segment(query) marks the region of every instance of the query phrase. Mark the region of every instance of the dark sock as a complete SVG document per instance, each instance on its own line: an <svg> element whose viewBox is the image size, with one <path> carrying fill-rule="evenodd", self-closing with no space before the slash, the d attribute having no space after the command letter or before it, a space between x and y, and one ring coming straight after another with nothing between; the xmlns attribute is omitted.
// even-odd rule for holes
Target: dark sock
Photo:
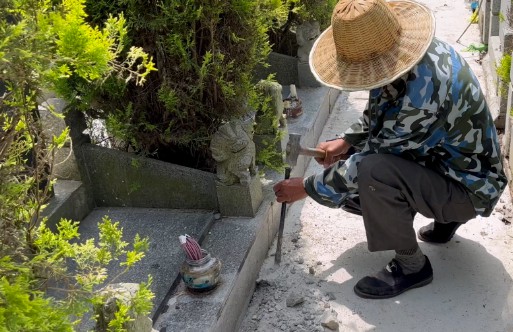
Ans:
<svg viewBox="0 0 513 332"><path fill-rule="evenodd" d="M395 258L398 262L402 269L405 274L409 274L419 272L425 264L426 260L424 255L419 247L406 250L396 250L396 254Z"/></svg>

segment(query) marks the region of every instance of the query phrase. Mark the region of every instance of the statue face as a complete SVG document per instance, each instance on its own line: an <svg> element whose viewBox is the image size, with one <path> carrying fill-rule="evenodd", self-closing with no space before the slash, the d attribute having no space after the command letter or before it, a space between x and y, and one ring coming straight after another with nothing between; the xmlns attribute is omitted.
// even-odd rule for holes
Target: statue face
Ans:
<svg viewBox="0 0 513 332"><path fill-rule="evenodd" d="M320 26L318 22L314 21L315 22L306 22L301 25L297 27L296 33L296 37L298 45L301 46L312 44L312 46L314 42L320 34Z"/></svg>

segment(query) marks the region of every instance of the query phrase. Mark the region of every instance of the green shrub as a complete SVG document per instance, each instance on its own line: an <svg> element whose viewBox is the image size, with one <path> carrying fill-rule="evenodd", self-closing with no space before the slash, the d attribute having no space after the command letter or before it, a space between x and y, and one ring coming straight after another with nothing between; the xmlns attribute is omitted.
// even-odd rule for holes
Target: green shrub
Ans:
<svg viewBox="0 0 513 332"><path fill-rule="evenodd" d="M282 116L281 110L276 109L282 101L281 89L277 91L277 87L278 83L274 81L274 77L272 75L265 80L261 80L256 86L257 92L261 101L260 107L257 111L254 132L255 136L260 136L259 143L256 155L256 163L264 167L261 171L272 169L283 173L285 166L280 146L284 135L284 131L280 129L280 119L285 120Z"/></svg>
<svg viewBox="0 0 513 332"><path fill-rule="evenodd" d="M511 60L512 59L510 54L506 54L501 57L499 64L496 67L496 72L500 80L499 85L500 85L499 90L499 92L501 95L507 92L508 87L510 82Z"/></svg>
<svg viewBox="0 0 513 332"><path fill-rule="evenodd" d="M129 28L127 36L133 44L141 47L155 59L157 71L149 74L144 88L130 83L126 89L117 88L114 84L108 88L96 91L95 103L91 103L92 115L109 119L107 125L110 133L126 142L138 152L169 162L211 171L215 166L209 150L211 136L223 121L242 116L252 109L257 109L259 101L254 87L253 72L256 66L263 65L270 50L266 34L272 22L273 14L282 11L281 1L264 0L208 1L203 0L183 1L179 0L155 1L127 0L105 1L87 0L86 5L92 23L101 25L107 17L106 13L110 11L116 14L123 12Z"/></svg>
<svg viewBox="0 0 513 332"><path fill-rule="evenodd" d="M299 4L301 5L299 12L302 21L314 20L319 22L321 29L321 31L327 28L331 23L331 19L333 11L335 6L338 2L338 0L299 0Z"/></svg>
<svg viewBox="0 0 513 332"><path fill-rule="evenodd" d="M276 16L269 32L270 39L273 51L279 53L295 57L297 54L297 46L295 32L297 25L307 21L315 21L319 22L321 31L328 27L331 23L331 18L334 8L338 1L334 0L323 1L317 0L282 0L282 8L288 8L286 15L281 14Z"/></svg>
<svg viewBox="0 0 513 332"><path fill-rule="evenodd" d="M133 49L121 59L121 44L125 31L122 17L109 19L104 29L94 28L84 22L85 15L81 0L50 1L24 0L5 0L0 3L0 70L2 81L0 85L0 237L0 331L73 331L81 316L95 302L99 300L95 290L106 278L106 264L119 258L127 269L143 257L148 245L147 239L134 238L132 250L121 238L122 231L117 224L106 218L100 226L100 240L97 244L92 240L78 242L78 223L62 219L54 232L47 228L41 214L52 194L54 155L68 140L68 129L51 137L45 136L37 106L42 100L44 91L54 91L64 95L75 105L80 105L79 88L87 86L99 86L110 77L142 84L147 73L152 70L151 60L139 49ZM152 300L147 285L142 284L140 298L147 302ZM62 284L59 290L63 295L58 299L50 297L48 290ZM69 262L75 263L76 269L69 270Z"/></svg>

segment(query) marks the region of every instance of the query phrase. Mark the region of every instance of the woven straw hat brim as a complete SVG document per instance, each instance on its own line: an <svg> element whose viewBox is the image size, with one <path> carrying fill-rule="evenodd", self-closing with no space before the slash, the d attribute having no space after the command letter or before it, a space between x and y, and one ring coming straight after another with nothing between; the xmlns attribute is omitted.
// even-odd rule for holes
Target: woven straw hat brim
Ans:
<svg viewBox="0 0 513 332"><path fill-rule="evenodd" d="M396 15L402 29L398 43L392 49L377 57L366 61L356 62L348 62L338 58L333 38L332 26L325 30L316 41L310 53L309 61L311 70L317 80L327 86L341 90L350 91L368 90L386 85L392 82L407 72L421 60L433 39L435 30L435 19L433 13L423 5L410 1L404 0L402 1L392 1L388 2L391 9Z"/></svg>

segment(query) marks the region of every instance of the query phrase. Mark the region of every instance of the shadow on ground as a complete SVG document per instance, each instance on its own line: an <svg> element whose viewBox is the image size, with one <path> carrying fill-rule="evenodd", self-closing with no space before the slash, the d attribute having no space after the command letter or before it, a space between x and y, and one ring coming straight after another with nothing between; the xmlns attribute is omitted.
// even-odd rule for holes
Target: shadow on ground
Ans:
<svg viewBox="0 0 513 332"><path fill-rule="evenodd" d="M334 302L346 307L365 322L376 327L377 331L412 331L416 330L447 331L513 331L512 280L501 261L492 255L480 243L457 236L450 243L442 245L421 244L421 248L430 259L434 270L434 279L432 283L424 287L406 292L395 298L383 300L372 300L359 298L353 292L353 287L358 280L384 266L393 255L391 251L372 254L367 253L367 242L361 242L343 252L333 263L332 267L320 273L319 277L329 281L323 286L345 296L338 296ZM330 281L330 276L341 269L346 270L353 278L341 283ZM358 331L357 327L349 321L343 321L341 331Z"/></svg>

